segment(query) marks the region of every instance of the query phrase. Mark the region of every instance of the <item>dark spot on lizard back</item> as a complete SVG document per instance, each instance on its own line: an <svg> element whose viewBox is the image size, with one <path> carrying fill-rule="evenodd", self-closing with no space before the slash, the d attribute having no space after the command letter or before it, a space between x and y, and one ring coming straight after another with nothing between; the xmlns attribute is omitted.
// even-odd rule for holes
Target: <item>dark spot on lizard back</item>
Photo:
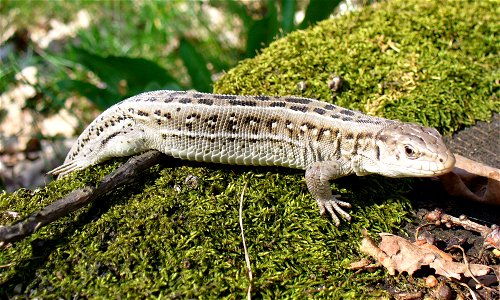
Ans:
<svg viewBox="0 0 500 300"><path fill-rule="evenodd" d="M316 127L311 123L307 122L303 122L301 126L306 126L308 130L309 129L313 129Z"/></svg>
<svg viewBox="0 0 500 300"><path fill-rule="evenodd" d="M136 113L140 116L145 116L145 117L149 116L149 113L148 113L144 111L140 110Z"/></svg>
<svg viewBox="0 0 500 300"><path fill-rule="evenodd" d="M197 119L201 117L202 116L198 113L191 113L188 117L188 119L192 119L191 118Z"/></svg>
<svg viewBox="0 0 500 300"><path fill-rule="evenodd" d="M217 115L210 115L205 121L211 129L215 129L217 125L218 117Z"/></svg>
<svg viewBox="0 0 500 300"><path fill-rule="evenodd" d="M270 99L270 98L269 96L265 96L261 95L259 96L255 96L255 97L257 100L266 101Z"/></svg>
<svg viewBox="0 0 500 300"><path fill-rule="evenodd" d="M270 105L270 107L285 107L286 105L286 103L284 102L272 102Z"/></svg>
<svg viewBox="0 0 500 300"><path fill-rule="evenodd" d="M352 121L352 118L348 117L342 117L342 119L341 117L342 121L349 122L347 121Z"/></svg>
<svg viewBox="0 0 500 300"><path fill-rule="evenodd" d="M320 108L315 108L314 111L315 112L321 115L325 114L326 112L324 109Z"/></svg>
<svg viewBox="0 0 500 300"><path fill-rule="evenodd" d="M331 104L328 104L323 107L327 110L336 110L337 107L336 106Z"/></svg>
<svg viewBox="0 0 500 300"><path fill-rule="evenodd" d="M234 133L238 131L237 125L238 123L239 122L235 119L229 119L226 124L226 129L229 131Z"/></svg>
<svg viewBox="0 0 500 300"><path fill-rule="evenodd" d="M353 154L351 155L356 155L358 152L360 144L359 143L359 139L356 139L354 143L353 149L351 153Z"/></svg>
<svg viewBox="0 0 500 300"><path fill-rule="evenodd" d="M162 115L161 114L161 110L155 110L154 114L158 116Z"/></svg>
<svg viewBox="0 0 500 300"><path fill-rule="evenodd" d="M220 95L216 94L212 96L217 99L233 100L237 99L237 96L233 95Z"/></svg>
<svg viewBox="0 0 500 300"><path fill-rule="evenodd" d="M214 101L212 99L206 98L202 98L198 100L198 103L206 105L213 105Z"/></svg>
<svg viewBox="0 0 500 300"><path fill-rule="evenodd" d="M207 120L215 122L217 122L218 118L218 116L216 115L210 115Z"/></svg>
<svg viewBox="0 0 500 300"><path fill-rule="evenodd" d="M192 96L194 98L201 98L205 96L205 94L201 93L193 93Z"/></svg>
<svg viewBox="0 0 500 300"><path fill-rule="evenodd" d="M105 138L101 141L101 145L103 146L108 143L111 139L120 134L122 132L116 131L118 132L115 132L111 134Z"/></svg>
<svg viewBox="0 0 500 300"><path fill-rule="evenodd" d="M268 120L266 124L266 126L267 126L269 130L273 130L274 128L273 129L273 124L277 124L276 125L275 129L276 128L278 123L278 119L273 118L269 120Z"/></svg>
<svg viewBox="0 0 500 300"><path fill-rule="evenodd" d="M349 116L353 116L355 113L352 111L345 109L342 110L341 109L339 113Z"/></svg>
<svg viewBox="0 0 500 300"><path fill-rule="evenodd" d="M244 123L250 123L252 121L258 123L260 122L260 119L256 117L252 116L246 116L244 119Z"/></svg>
<svg viewBox="0 0 500 300"><path fill-rule="evenodd" d="M357 122L361 123L372 124L377 124L374 122L375 121L370 119L364 118L361 118L357 119Z"/></svg>
<svg viewBox="0 0 500 300"><path fill-rule="evenodd" d="M329 131L331 135L331 130L332 129L324 128L320 128L317 136L317 141L318 141L328 138L330 135L326 134L327 131Z"/></svg>
<svg viewBox="0 0 500 300"><path fill-rule="evenodd" d="M179 103L186 104L191 103L192 101L192 99L191 98L183 97L185 98L181 98L179 101Z"/></svg>
<svg viewBox="0 0 500 300"><path fill-rule="evenodd" d="M295 111L306 112L308 111L308 107L306 106L291 106L290 109Z"/></svg>
<svg viewBox="0 0 500 300"><path fill-rule="evenodd" d="M230 99L229 102L231 105L240 106L257 106L257 102L256 102L252 100L248 100L234 99Z"/></svg>
<svg viewBox="0 0 500 300"><path fill-rule="evenodd" d="M311 102L312 102L312 100L304 98L294 97L284 97L285 101L293 103L308 104Z"/></svg>

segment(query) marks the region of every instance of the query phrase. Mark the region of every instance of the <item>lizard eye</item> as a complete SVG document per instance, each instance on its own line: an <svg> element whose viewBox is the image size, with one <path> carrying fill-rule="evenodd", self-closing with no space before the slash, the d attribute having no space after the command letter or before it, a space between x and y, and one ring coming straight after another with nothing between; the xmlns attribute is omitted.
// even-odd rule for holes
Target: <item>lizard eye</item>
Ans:
<svg viewBox="0 0 500 300"><path fill-rule="evenodd" d="M411 146L407 145L405 145L404 150L405 148L405 153L408 158L415 158L416 156L416 152Z"/></svg>

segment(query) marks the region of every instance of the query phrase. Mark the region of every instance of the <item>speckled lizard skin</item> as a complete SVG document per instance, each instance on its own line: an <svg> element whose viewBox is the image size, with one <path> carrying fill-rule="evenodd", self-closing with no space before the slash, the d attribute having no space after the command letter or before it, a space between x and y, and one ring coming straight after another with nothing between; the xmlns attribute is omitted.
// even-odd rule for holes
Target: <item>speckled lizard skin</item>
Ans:
<svg viewBox="0 0 500 300"><path fill-rule="evenodd" d="M324 102L300 97L250 96L225 95L161 90L137 95L112 106L95 119L81 135L68 154L64 164L49 173L63 175L101 162L113 157L127 156L151 149L155 149L176 158L204 162L243 165L266 166L280 166L305 170L306 182L309 190L317 202L322 214L328 211L336 225L340 222L337 214L348 220L350 216L340 207L350 207L349 203L338 200L339 195L332 195L329 180L352 174L360 176L374 173L390 177L423 177L436 176L450 171L454 166L455 158L442 141L441 135L434 129L418 125L369 116Z"/></svg>

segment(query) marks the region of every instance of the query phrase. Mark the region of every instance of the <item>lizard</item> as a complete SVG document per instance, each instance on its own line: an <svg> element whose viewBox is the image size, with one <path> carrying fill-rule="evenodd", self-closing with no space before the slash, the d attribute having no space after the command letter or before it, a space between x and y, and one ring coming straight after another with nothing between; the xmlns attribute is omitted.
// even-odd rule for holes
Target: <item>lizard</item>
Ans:
<svg viewBox="0 0 500 300"><path fill-rule="evenodd" d="M339 216L350 222L351 216L343 209L351 207L350 203L340 200L340 195L333 195L329 181L344 176L355 174L359 176L378 174L389 177L430 177L445 174L454 167L455 157L443 142L442 137L436 129L413 123L402 122L368 115L318 100L292 96L245 96L203 93L194 91L180 91L160 90L140 94L124 100L107 109L86 128L71 148L63 164L48 173L59 177L115 157L128 156L154 149L173 157L193 161L239 165L266 166L279 166L305 170L305 181L310 193L317 203L321 214L328 212L336 226L340 224Z"/></svg>

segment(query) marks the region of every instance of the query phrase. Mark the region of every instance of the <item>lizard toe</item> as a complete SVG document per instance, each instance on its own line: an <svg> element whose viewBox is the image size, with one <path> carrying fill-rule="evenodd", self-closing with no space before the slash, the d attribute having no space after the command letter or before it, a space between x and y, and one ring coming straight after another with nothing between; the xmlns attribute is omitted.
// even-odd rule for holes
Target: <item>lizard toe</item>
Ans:
<svg viewBox="0 0 500 300"><path fill-rule="evenodd" d="M323 215L328 211L335 225L338 226L340 225L340 220L337 214L341 216L349 222L353 218L340 207L350 208L351 204L347 202L338 200L340 197L340 195L333 195L333 199L325 200L318 200L318 205L320 209L320 214Z"/></svg>

